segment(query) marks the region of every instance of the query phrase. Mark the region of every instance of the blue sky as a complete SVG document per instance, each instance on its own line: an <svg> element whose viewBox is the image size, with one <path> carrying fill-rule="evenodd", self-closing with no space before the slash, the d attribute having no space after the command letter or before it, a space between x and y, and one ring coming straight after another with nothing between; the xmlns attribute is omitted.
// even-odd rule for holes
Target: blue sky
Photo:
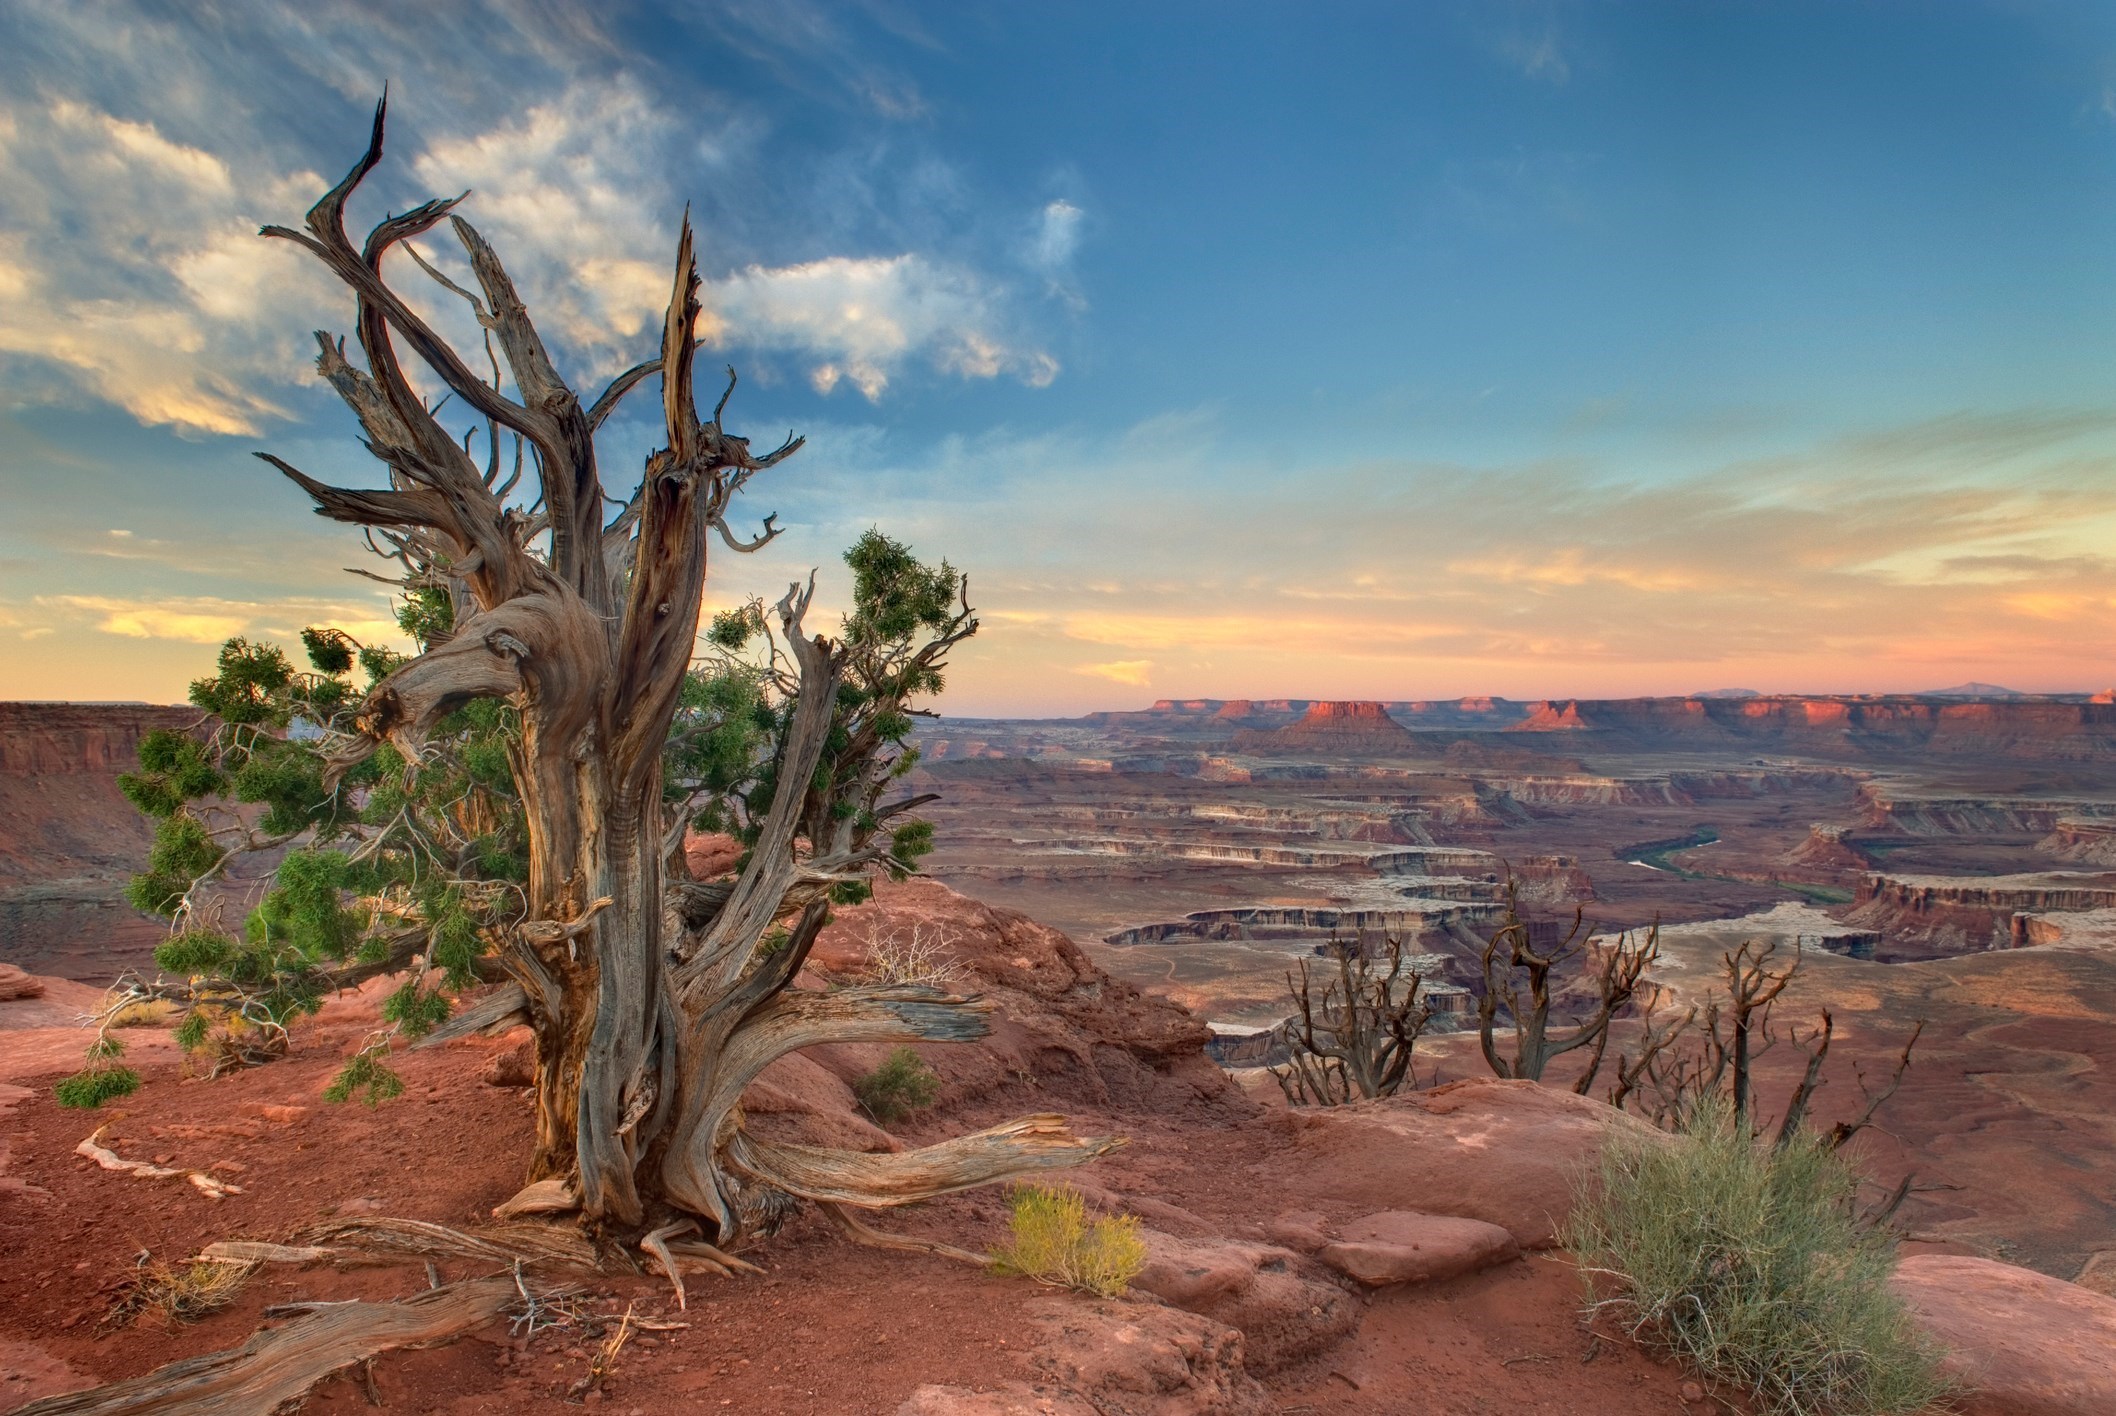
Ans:
<svg viewBox="0 0 2116 1416"><path fill-rule="evenodd" d="M391 146L359 218L460 189L584 388L650 350L684 203L701 227L711 359L743 370L730 422L811 445L754 495L790 532L761 556L715 565L716 602L778 587L874 523L968 569L988 627L962 654L948 705L955 712L1075 711L1162 696L1443 696L1918 689L1975 677L2048 690L2116 683L2116 9L2092 4L856 5L52 5L0 3L0 592L0 695L173 699L228 632L283 636L312 619L383 632L378 589L342 573L362 552L247 454L266 447L321 475L371 478L341 410L313 378L311 328L345 329L348 302L258 223L293 220L360 150L374 95L391 85ZM655 430L640 420L610 429L606 477L635 469Z"/></svg>

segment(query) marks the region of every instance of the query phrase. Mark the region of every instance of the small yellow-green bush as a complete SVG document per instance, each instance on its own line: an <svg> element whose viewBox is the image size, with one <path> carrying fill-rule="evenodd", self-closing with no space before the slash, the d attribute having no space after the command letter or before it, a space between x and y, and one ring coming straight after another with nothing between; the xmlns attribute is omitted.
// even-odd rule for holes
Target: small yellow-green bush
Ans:
<svg viewBox="0 0 2116 1416"><path fill-rule="evenodd" d="M1921 1411L1948 1391L1932 1351L1886 1283L1896 1263L1894 1237L1860 1221L1856 1209L1857 1177L1843 1157L1816 1137L1802 1136L1779 1148L1760 1143L1724 1105L1700 1105L1683 1130L1665 1144L1639 1139L1613 1141L1604 1151L1598 1173L1584 1179L1564 1237L1588 1286L1589 1314L1615 1317L1639 1340L1688 1361L1704 1377L1747 1392L1760 1416L1880 1416Z"/></svg>
<svg viewBox="0 0 2116 1416"><path fill-rule="evenodd" d="M1088 1218L1084 1196L1072 1189L1020 1186L1011 1193L1010 1243L994 1254L994 1265L1000 1272L1020 1274L1047 1285L1068 1287L1100 1297L1119 1297L1147 1262L1147 1251L1135 1216Z"/></svg>

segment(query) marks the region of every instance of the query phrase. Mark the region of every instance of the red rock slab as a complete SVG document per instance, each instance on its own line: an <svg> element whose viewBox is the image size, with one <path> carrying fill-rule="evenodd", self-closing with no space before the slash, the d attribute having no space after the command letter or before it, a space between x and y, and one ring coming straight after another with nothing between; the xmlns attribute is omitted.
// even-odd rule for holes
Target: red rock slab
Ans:
<svg viewBox="0 0 2116 1416"><path fill-rule="evenodd" d="M917 1389L898 1410L897 1416L1103 1416L1100 1410L1081 1396L1051 1387L1034 1387L1026 1383L1008 1382L992 1390L979 1390L954 1386L928 1385Z"/></svg>
<svg viewBox="0 0 2116 1416"><path fill-rule="evenodd" d="M1513 1235L1502 1227L1480 1220L1407 1211L1384 1211L1351 1222L1343 1227L1339 1239L1320 1250L1319 1258L1369 1288L1458 1277L1520 1256L1520 1248Z"/></svg>
<svg viewBox="0 0 2116 1416"><path fill-rule="evenodd" d="M1305 1204L1333 1203L1362 1213L1401 1209L1480 1220L1508 1231L1524 1249L1551 1248L1571 1206L1576 1180L1594 1165L1602 1146L1615 1135L1660 1138L1651 1127L1597 1100L1523 1081L1478 1079L1376 1101L1288 1112L1294 1143L1259 1167L1277 1195Z"/></svg>
<svg viewBox="0 0 2116 1416"><path fill-rule="evenodd" d="M1238 1330L1244 1336L1246 1369L1256 1376L1268 1375L1334 1347L1358 1327L1362 1305L1318 1266L1287 1249L1233 1239L1182 1239L1151 1229L1141 1230L1149 1254L1147 1266L1132 1280L1131 1287Z"/></svg>
<svg viewBox="0 0 2116 1416"><path fill-rule="evenodd" d="M1146 1229L1141 1233L1148 1249L1148 1264L1131 1280L1131 1286L1153 1294L1176 1306L1194 1310L1214 1299L1246 1289L1254 1282L1258 1269L1267 1262L1293 1259L1292 1253L1265 1245L1222 1240L1193 1241Z"/></svg>
<svg viewBox="0 0 2116 1416"><path fill-rule="evenodd" d="M1964 1416L2108 1416L2116 1411L2116 1299L2023 1268L1980 1258L1951 1255L1915 1255L1902 1260L1893 1283L1928 1333L1950 1350L1946 1367L1970 1388L1957 1402Z"/></svg>
<svg viewBox="0 0 2116 1416"><path fill-rule="evenodd" d="M1033 1311L1037 1342L1033 1364L1042 1383L1085 1399L1094 1409L1136 1416L1267 1416L1276 1406L1244 1368L1244 1333L1205 1317L1178 1309L1133 1302L1061 1298L1044 1301Z"/></svg>

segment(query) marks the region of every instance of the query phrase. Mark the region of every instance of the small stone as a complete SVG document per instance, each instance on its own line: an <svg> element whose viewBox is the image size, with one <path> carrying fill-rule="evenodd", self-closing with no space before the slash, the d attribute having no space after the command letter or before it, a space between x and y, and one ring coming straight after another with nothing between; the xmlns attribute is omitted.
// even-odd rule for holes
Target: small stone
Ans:
<svg viewBox="0 0 2116 1416"><path fill-rule="evenodd" d="M1501 1227L1477 1220L1404 1211L1383 1211L1342 1226L1339 1239L1320 1250L1319 1258L1368 1287L1453 1278L1517 1257L1520 1249L1512 1234Z"/></svg>
<svg viewBox="0 0 2116 1416"><path fill-rule="evenodd" d="M1693 1405L1705 1401L1706 1393L1700 1384L1694 1381L1685 1381L1681 1385L1679 1394L1681 1401L1687 1405Z"/></svg>

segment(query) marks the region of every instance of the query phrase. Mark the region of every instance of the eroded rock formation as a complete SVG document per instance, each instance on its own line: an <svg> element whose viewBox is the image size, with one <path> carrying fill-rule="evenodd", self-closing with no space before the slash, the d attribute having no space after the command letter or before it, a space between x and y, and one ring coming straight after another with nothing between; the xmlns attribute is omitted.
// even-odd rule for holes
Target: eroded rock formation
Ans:
<svg viewBox="0 0 2116 1416"><path fill-rule="evenodd" d="M123 897L124 883L144 860L152 835L150 824L118 791L117 776L136 769L138 740L150 729L187 729L201 720L196 709L127 704L0 703L0 958L36 972L105 980L122 965L142 963L164 932L161 924L132 910Z"/></svg>
<svg viewBox="0 0 2116 1416"><path fill-rule="evenodd" d="M1243 730L1234 737L1236 751L1263 753L1325 754L1339 756L1404 756L1420 750L1419 739L1389 716L1387 709L1380 702L1318 702L1310 705L1300 720L1282 727L1264 730Z"/></svg>

